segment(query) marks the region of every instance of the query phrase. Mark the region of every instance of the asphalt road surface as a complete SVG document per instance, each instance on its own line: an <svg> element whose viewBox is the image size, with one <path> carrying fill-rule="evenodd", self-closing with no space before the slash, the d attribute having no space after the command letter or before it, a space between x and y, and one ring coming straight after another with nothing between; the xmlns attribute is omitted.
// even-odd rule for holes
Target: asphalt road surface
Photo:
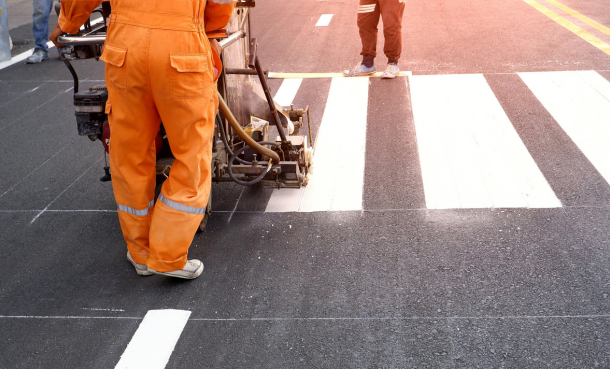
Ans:
<svg viewBox="0 0 610 369"><path fill-rule="evenodd" d="M336 73L359 63L358 1L259 0L251 16L262 65L282 77L269 80L275 96L284 103L311 107L316 148L311 184L304 190L245 189L235 184L213 184L214 210L206 232L196 235L188 256L201 259L206 267L200 279L186 281L157 276L139 277L127 260L110 184L99 182L104 164L100 145L78 135L73 111L71 75L56 55L39 65L13 64L0 71L0 368L96 368L137 367L150 359L160 368L610 368L610 5L607 1L549 0L407 0L403 29L402 76L390 81L377 78L308 78L317 73ZM86 61L75 64L84 88L103 82L103 62ZM25 52L27 23L15 23L14 41ZM378 70L386 68L380 31Z"/></svg>

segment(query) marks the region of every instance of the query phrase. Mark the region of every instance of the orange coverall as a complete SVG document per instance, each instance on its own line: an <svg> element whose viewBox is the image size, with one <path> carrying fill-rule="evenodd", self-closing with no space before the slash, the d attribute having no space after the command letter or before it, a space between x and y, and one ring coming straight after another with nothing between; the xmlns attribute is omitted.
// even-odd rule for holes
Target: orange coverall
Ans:
<svg viewBox="0 0 610 369"><path fill-rule="evenodd" d="M182 269L186 264L188 250L198 226L203 218L211 187L211 166L214 120L218 106L214 69L221 69L220 59L211 48L206 33L225 27L229 21L235 5L234 0L111 0L112 12L102 57L106 64L106 76L109 98L106 108L112 133L110 145L110 163L113 187L122 231L133 260L160 272ZM171 169L171 175L163 185L158 201L154 205L155 173L155 139L162 120L172 151L176 159ZM76 33L94 9L101 4L102 0L62 0L58 24L63 32Z"/></svg>

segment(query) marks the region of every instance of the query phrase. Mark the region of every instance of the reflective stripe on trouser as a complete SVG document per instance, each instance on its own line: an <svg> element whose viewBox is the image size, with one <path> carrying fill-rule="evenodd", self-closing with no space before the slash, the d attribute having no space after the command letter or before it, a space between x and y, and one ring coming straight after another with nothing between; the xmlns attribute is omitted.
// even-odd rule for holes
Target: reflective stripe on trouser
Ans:
<svg viewBox="0 0 610 369"><path fill-rule="evenodd" d="M124 237L134 261L162 272L180 269L186 264L188 250L207 204L211 181L211 147L214 122L217 106L216 88L214 83L211 49L202 29L195 26L192 30L171 30L171 24L166 28L152 28L133 24L133 20L122 22L120 8L111 22L102 58L106 63L106 80L109 92L109 102L107 109L111 129L110 150L110 162L113 178L113 188L117 203L138 210L143 209L154 196L155 182L155 138L162 120L175 159L169 177L164 183L160 199L147 215L139 215L125 211L118 211Z"/></svg>
<svg viewBox="0 0 610 369"><path fill-rule="evenodd" d="M362 45L361 55L366 56L376 57L376 49L378 30L380 15L383 20L384 30L384 52L389 60L397 60L400 58L402 49L402 41L401 26L405 5L404 0L360 0L357 25L358 24Z"/></svg>

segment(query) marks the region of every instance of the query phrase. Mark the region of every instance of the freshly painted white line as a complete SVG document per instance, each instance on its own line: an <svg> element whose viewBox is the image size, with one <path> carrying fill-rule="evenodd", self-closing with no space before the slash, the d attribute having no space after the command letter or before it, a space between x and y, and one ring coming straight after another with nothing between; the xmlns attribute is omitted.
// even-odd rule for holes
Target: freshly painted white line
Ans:
<svg viewBox="0 0 610 369"><path fill-rule="evenodd" d="M284 79L274 98L274 100L281 106L285 107L289 107L292 103L300 87L303 80L301 77L296 79Z"/></svg>
<svg viewBox="0 0 610 369"><path fill-rule="evenodd" d="M34 48L31 49L26 51L13 57L9 60L2 62L0 62L0 70L1 70L8 67L18 63L26 59L27 59L28 56L32 55ZM102 22L104 18L98 18L98 19L91 21L91 25L94 25ZM48 41L47 46L51 49L55 47L55 46L52 41Z"/></svg>
<svg viewBox="0 0 610 369"><path fill-rule="evenodd" d="M304 189L291 189L275 190L268 203L265 212L274 212L297 211L299 207ZM284 79L274 99L280 106L288 107L293 101L304 78L297 78L295 79Z"/></svg>
<svg viewBox="0 0 610 369"><path fill-rule="evenodd" d="M579 71L577 72L552 72L520 73L518 74L542 104L609 184L610 182L610 83L595 71Z"/></svg>
<svg viewBox="0 0 610 369"><path fill-rule="evenodd" d="M362 193L364 182L364 171L369 78L333 78L330 89L327 102L315 144L314 159L314 172L311 176L309 183L303 190L303 195L299 208L300 212L325 211L345 211L362 209Z"/></svg>
<svg viewBox="0 0 610 369"><path fill-rule="evenodd" d="M300 206L304 191L305 188L298 189L279 189L274 190L265 210L265 212L293 212L298 211Z"/></svg>
<svg viewBox="0 0 610 369"><path fill-rule="evenodd" d="M322 14L315 26L319 27L322 26L328 26L333 16L333 14Z"/></svg>
<svg viewBox="0 0 610 369"><path fill-rule="evenodd" d="M472 208L502 208L506 207L551 208L562 206L515 130L483 76L478 75L450 75L416 76L410 78L410 86L427 209Z"/></svg>
<svg viewBox="0 0 610 369"><path fill-rule="evenodd" d="M325 110L315 144L314 159L314 171L307 186L297 190L286 189L274 190L265 212L286 212L345 211L362 209L362 192L364 181L364 169L369 78L333 78L331 85ZM342 145L336 144L339 139Z"/></svg>
<svg viewBox="0 0 610 369"><path fill-rule="evenodd" d="M163 369L167 364L177 342L191 314L191 311L177 310L149 310L132 338L115 369Z"/></svg>

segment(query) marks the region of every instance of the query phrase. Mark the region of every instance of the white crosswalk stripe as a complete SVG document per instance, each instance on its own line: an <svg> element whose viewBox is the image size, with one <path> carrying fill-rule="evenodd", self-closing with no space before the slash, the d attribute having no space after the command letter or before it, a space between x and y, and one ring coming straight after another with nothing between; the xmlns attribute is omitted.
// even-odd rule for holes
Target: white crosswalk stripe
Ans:
<svg viewBox="0 0 610 369"><path fill-rule="evenodd" d="M501 208L518 207L543 208L562 207L560 202L529 153L482 75L436 75L432 76L415 76L411 78L411 94L427 209L474 208Z"/></svg>
<svg viewBox="0 0 610 369"><path fill-rule="evenodd" d="M428 209L518 208L558 208L562 205L515 129L483 75L427 75L411 76L408 80L426 205ZM274 190L266 209L267 212L296 212L361 210L363 194L369 78L333 78L316 143L314 158L314 172L307 187L298 190L288 189ZM610 82L593 70L574 72L543 72L519 73L520 77L562 128L610 185ZM301 85L301 80L284 80L276 96L284 107L291 104ZM350 142L339 147L334 139L340 136L342 142ZM350 130L342 129L349 124Z"/></svg>
<svg viewBox="0 0 610 369"><path fill-rule="evenodd" d="M296 190L275 190L266 209L267 212L282 212L297 211L302 212L362 210L362 190L364 182L364 169L366 141L366 123L368 100L368 78L333 78L330 89L327 103L314 149L314 173L306 187ZM338 145L336 140L340 137L343 142L349 142L349 145Z"/></svg>
<svg viewBox="0 0 610 369"><path fill-rule="evenodd" d="M609 184L610 182L610 83L595 71L580 71L576 72L554 72L520 73L519 75L557 122L600 173Z"/></svg>

